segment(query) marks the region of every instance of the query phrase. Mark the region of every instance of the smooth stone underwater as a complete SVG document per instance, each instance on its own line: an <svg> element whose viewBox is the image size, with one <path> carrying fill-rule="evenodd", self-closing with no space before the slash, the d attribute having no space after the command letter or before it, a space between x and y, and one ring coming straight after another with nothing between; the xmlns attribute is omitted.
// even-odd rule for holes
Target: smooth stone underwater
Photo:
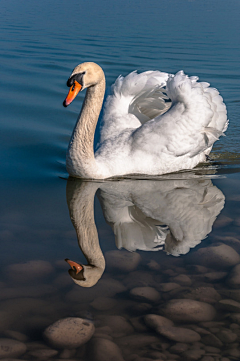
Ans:
<svg viewBox="0 0 240 361"><path fill-rule="evenodd" d="M94 324L86 320L81 318L73 317L69 317L64 319L59 320L53 324L46 328L43 334L47 340L53 347L62 348L62 349L66 348L70 349L79 347L87 342L92 336L95 330Z"/></svg>
<svg viewBox="0 0 240 361"><path fill-rule="evenodd" d="M211 321L215 317L216 313L215 309L210 304L189 299L171 299L164 307L159 309L159 311L172 320L178 322L194 322Z"/></svg>
<svg viewBox="0 0 240 361"><path fill-rule="evenodd" d="M219 244L213 244L212 246L208 247L201 248L191 254L191 258L189 259L190 263L198 264L204 266L222 270L234 266L240 262L240 257L238 253L231 247L227 245L221 243Z"/></svg>
<svg viewBox="0 0 240 361"><path fill-rule="evenodd" d="M27 348L25 344L19 341L11 339L5 338L1 338L0 341L0 359L13 357L18 357L25 353Z"/></svg>

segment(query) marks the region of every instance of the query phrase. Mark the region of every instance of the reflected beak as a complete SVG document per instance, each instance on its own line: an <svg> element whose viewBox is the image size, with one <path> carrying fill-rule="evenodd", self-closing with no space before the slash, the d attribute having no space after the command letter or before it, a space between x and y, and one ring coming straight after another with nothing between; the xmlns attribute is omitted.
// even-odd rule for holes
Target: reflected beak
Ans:
<svg viewBox="0 0 240 361"><path fill-rule="evenodd" d="M84 268L79 264L75 262L68 259L65 259L65 260L76 273L77 274Z"/></svg>
<svg viewBox="0 0 240 361"><path fill-rule="evenodd" d="M67 96L63 103L63 106L66 107L73 101L81 89L82 88L82 84L81 86L77 81L74 81L74 83L71 87Z"/></svg>

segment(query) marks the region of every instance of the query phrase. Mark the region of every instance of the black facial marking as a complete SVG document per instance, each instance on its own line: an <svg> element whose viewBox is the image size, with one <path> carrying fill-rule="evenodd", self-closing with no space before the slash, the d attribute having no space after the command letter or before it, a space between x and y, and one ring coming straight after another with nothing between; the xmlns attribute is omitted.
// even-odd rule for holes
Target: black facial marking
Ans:
<svg viewBox="0 0 240 361"><path fill-rule="evenodd" d="M67 82L67 86L70 87L74 84L74 81L77 81L82 87L83 85L83 77L85 73L85 70L84 72L76 74L69 78Z"/></svg>
<svg viewBox="0 0 240 361"><path fill-rule="evenodd" d="M77 279L75 280L80 280L84 281L86 280L84 276L84 272L83 268L77 275L76 272L76 271L72 269L68 270L68 272L72 278Z"/></svg>

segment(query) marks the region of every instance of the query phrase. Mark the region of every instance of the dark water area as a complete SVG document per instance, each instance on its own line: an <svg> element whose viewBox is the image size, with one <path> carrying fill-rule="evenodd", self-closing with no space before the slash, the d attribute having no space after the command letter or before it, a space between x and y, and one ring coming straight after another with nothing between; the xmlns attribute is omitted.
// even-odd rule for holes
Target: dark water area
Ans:
<svg viewBox="0 0 240 361"><path fill-rule="evenodd" d="M239 1L131 1L46 2L3 0L1 4L0 97L1 101L0 146L1 167L0 264L0 360L37 360L124 361L177 360L224 361L240 359L240 181L239 118L240 110L239 81L240 77L239 22ZM68 177L65 167L65 155L69 139L84 97L83 92L67 110L61 105L67 93L66 82L73 68L83 61L96 61L104 70L109 87L120 74L125 75L134 70L159 70L172 73L182 69L189 75L196 75L219 90L226 104L230 126L225 136L216 143L211 154L212 161L194 170L150 179L141 177L100 182L86 182ZM66 258L86 266L77 274L65 263Z"/></svg>

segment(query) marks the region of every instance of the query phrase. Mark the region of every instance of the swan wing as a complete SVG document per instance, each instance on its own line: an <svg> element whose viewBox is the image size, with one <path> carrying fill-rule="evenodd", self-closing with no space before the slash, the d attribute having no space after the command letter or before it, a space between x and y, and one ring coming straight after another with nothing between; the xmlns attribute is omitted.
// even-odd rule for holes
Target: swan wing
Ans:
<svg viewBox="0 0 240 361"><path fill-rule="evenodd" d="M226 108L222 98L217 90L210 87L208 83L199 82L197 77L189 77L181 71L174 75L170 75L167 81L166 90L168 96L172 102L171 108L165 113L147 122L142 125L132 133L132 151L136 150L140 150L146 153L153 153L157 156L161 153L165 153L171 156L178 157L186 155L191 158L205 151L205 155L209 153L214 142L226 131L228 124Z"/></svg>
<svg viewBox="0 0 240 361"><path fill-rule="evenodd" d="M158 71L147 71L139 74L135 71L125 77L119 76L111 88L110 93L107 97L103 109L103 116L101 124L100 137L100 143L104 142L105 140L116 136L126 129L135 129L141 126L141 125L163 113L168 109L171 103L167 103L164 101L168 98L165 93L166 82L169 74Z"/></svg>

